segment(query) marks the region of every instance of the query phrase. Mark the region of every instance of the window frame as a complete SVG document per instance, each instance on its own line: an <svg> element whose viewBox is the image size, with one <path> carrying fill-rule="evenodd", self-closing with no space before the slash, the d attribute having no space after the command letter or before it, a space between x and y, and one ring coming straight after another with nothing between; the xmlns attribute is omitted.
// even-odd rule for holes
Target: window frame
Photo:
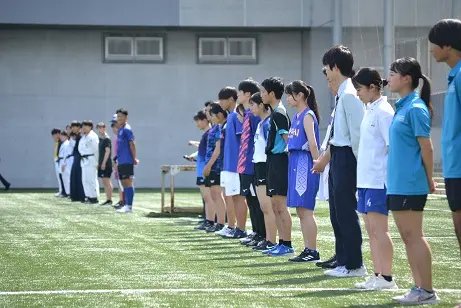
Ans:
<svg viewBox="0 0 461 308"><path fill-rule="evenodd" d="M121 34L115 33L104 33L102 38L103 44L102 58L103 63L142 63L161 64L166 62L165 43L166 37L163 35L151 33L141 34L143 33L125 33ZM125 55L110 55L108 46L110 40L115 38L116 39L131 40L131 56ZM158 40L160 43L160 55L137 55L137 41L141 40Z"/></svg>
<svg viewBox="0 0 461 308"><path fill-rule="evenodd" d="M256 36L252 35L197 35L197 41L196 39L197 48L196 52L197 58L197 64L247 64L254 65L258 64L259 55L258 54L258 39ZM202 42L210 40L219 41L224 41L224 56L204 56L202 53ZM238 41L252 41L252 55L250 56L244 55L240 56L236 55L230 55L230 42L235 42Z"/></svg>

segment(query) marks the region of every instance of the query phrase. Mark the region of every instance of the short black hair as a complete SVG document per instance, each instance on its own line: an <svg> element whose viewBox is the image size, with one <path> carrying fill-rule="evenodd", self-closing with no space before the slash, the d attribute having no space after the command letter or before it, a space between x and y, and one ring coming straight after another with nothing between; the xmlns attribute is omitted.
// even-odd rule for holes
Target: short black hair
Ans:
<svg viewBox="0 0 461 308"><path fill-rule="evenodd" d="M324 66L328 65L331 70L336 66L337 66L341 74L346 77L353 77L353 70L354 60L353 55L349 48L345 46L341 45L337 45L332 47L327 51L325 53L323 57L322 62Z"/></svg>
<svg viewBox="0 0 461 308"><path fill-rule="evenodd" d="M122 114L126 116L128 116L128 110L121 108L117 110L116 113L117 114L121 113Z"/></svg>
<svg viewBox="0 0 461 308"><path fill-rule="evenodd" d="M326 69L324 66L322 69L322 73L326 76L327 76Z"/></svg>
<svg viewBox="0 0 461 308"><path fill-rule="evenodd" d="M265 105L262 100L262 97L260 92L253 94L250 99L250 103L251 102L255 104L259 105L263 104L265 108L265 110L270 110L270 105ZM243 107L243 105L238 105L241 106Z"/></svg>
<svg viewBox="0 0 461 308"><path fill-rule="evenodd" d="M82 126L88 126L92 128L93 128L93 124L92 120L86 120L82 121Z"/></svg>
<svg viewBox="0 0 461 308"><path fill-rule="evenodd" d="M443 19L436 23L431 29L429 33L428 38L430 42L443 48L445 46L449 46L456 50L461 51L461 20L455 19Z"/></svg>
<svg viewBox="0 0 461 308"><path fill-rule="evenodd" d="M68 135L66 131L67 130L61 130L60 134L61 136L65 136L68 137Z"/></svg>
<svg viewBox="0 0 461 308"><path fill-rule="evenodd" d="M75 133L71 132L70 135L70 137L75 137L78 135Z"/></svg>
<svg viewBox="0 0 461 308"><path fill-rule="evenodd" d="M194 115L193 120L196 121L203 120L207 120L207 117L204 111L201 110L199 111Z"/></svg>
<svg viewBox="0 0 461 308"><path fill-rule="evenodd" d="M271 77L266 79L261 83L261 84L264 89L269 93L274 92L275 97L279 100L282 98L284 91L284 84L282 78L278 77Z"/></svg>
<svg viewBox="0 0 461 308"><path fill-rule="evenodd" d="M211 106L210 110L210 114L218 115L219 113L223 114L224 118L227 118L228 113L227 112L227 111L223 109L219 103L214 103L209 106Z"/></svg>
<svg viewBox="0 0 461 308"><path fill-rule="evenodd" d="M205 108L209 106L213 103L215 102L213 100L209 100L210 101L206 101L204 104Z"/></svg>
<svg viewBox="0 0 461 308"><path fill-rule="evenodd" d="M258 83L254 80L250 78L249 78L245 80L244 80L239 83L238 88L239 91L243 91L245 93L249 93L252 95L258 92L260 92L260 88Z"/></svg>
<svg viewBox="0 0 461 308"><path fill-rule="evenodd" d="M61 132L61 130L57 128L53 128L51 131L51 135L54 135L62 133Z"/></svg>
<svg viewBox="0 0 461 308"><path fill-rule="evenodd" d="M71 127L81 127L82 126L81 123L75 120L71 122Z"/></svg>
<svg viewBox="0 0 461 308"><path fill-rule="evenodd" d="M237 90L233 87L227 86L220 90L218 94L218 99L221 100L233 98L235 102L236 101L238 96Z"/></svg>

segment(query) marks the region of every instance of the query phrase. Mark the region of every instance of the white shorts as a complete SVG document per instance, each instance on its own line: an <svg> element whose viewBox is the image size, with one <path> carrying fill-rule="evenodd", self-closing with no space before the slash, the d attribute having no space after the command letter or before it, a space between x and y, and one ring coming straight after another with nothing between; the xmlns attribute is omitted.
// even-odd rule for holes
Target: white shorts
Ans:
<svg viewBox="0 0 461 308"><path fill-rule="evenodd" d="M239 174L234 172L222 171L220 175L221 184L220 182L220 184L224 189L225 196L232 196L239 195L240 193L240 179Z"/></svg>

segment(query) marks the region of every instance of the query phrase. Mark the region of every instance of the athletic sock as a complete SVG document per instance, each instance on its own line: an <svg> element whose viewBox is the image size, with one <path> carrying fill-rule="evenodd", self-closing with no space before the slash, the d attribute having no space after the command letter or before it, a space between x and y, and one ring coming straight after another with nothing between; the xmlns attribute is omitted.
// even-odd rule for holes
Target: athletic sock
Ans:
<svg viewBox="0 0 461 308"><path fill-rule="evenodd" d="M124 189L125 201L125 205L131 207L133 202L134 194L134 188L132 187L127 187L125 188Z"/></svg>
<svg viewBox="0 0 461 308"><path fill-rule="evenodd" d="M431 294L435 292L433 290L430 290L430 291L426 289L422 289L428 293L430 293Z"/></svg>
<svg viewBox="0 0 461 308"><path fill-rule="evenodd" d="M283 239L279 239L279 245L283 245L284 244L284 240Z"/></svg>
<svg viewBox="0 0 461 308"><path fill-rule="evenodd" d="M382 275L382 276L387 282L391 282L393 279L391 275L390 276L386 275Z"/></svg>
<svg viewBox="0 0 461 308"><path fill-rule="evenodd" d="M292 242L290 241L284 241L283 244L284 245L290 248L292 248Z"/></svg>

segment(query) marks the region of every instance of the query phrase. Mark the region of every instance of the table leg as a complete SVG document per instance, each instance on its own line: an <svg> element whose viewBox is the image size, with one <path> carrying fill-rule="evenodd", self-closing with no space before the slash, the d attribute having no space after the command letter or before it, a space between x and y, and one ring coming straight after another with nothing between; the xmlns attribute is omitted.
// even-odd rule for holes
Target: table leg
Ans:
<svg viewBox="0 0 461 308"><path fill-rule="evenodd" d="M161 178L161 213L164 213L165 201L165 179L166 171L165 173L162 169Z"/></svg>
<svg viewBox="0 0 461 308"><path fill-rule="evenodd" d="M171 171L170 173L170 189L171 205L171 214L175 213L174 212L174 175Z"/></svg>

